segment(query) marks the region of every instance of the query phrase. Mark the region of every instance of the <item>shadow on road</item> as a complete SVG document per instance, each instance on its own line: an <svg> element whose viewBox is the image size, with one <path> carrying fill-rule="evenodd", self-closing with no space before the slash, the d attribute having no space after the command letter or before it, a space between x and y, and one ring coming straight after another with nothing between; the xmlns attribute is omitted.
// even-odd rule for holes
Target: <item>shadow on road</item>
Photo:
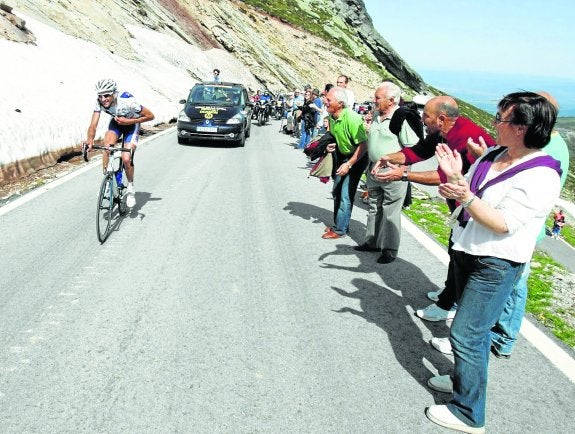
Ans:
<svg viewBox="0 0 575 434"><path fill-rule="evenodd" d="M324 228L333 224L333 212L311 204L299 202L289 202L283 209L290 212L291 215L295 215L316 224L321 224L321 228L318 232L318 237L320 237ZM348 236L357 243L364 239L366 226L352 219L350 223Z"/></svg>
<svg viewBox="0 0 575 434"><path fill-rule="evenodd" d="M357 291L349 292L337 287L330 287L341 296L359 300L361 311L347 306L335 311L341 313L350 313L376 325L386 333L396 359L400 364L418 383L432 394L437 402L446 402L447 395L435 392L428 388L427 383L428 379L437 374L433 368L441 375L451 373L454 364L425 341L422 333L416 322L422 322L430 331L433 336L448 336L449 331L444 322L434 323L425 322L414 316L413 311L428 304L422 297L420 291L414 291L414 288L427 288L431 289L435 287L419 268L399 258L391 264L383 266L376 263L359 267L358 271L368 269L371 273L377 265L381 268L380 275L384 282L383 286L362 278L353 279L351 283L356 287ZM326 268L343 268L330 265Z"/></svg>
<svg viewBox="0 0 575 434"><path fill-rule="evenodd" d="M141 212L141 209L149 202L162 200L162 198L156 198L152 197L152 193L146 192L136 191L135 196L136 200L136 204L133 208L129 210L128 216L131 218L138 218L141 220L145 218L146 214Z"/></svg>
<svg viewBox="0 0 575 434"><path fill-rule="evenodd" d="M432 394L437 402L445 402L449 395L432 391L427 386L428 379L436 374L433 369L441 375L452 373L453 364L449 359L434 349L426 341L420 328L420 324L428 328L433 336L444 337L449 335L449 330L444 322L426 322L416 317L413 312L432 303L424 297L422 290L431 291L439 289L418 266L399 258L390 264L383 265L376 262L378 252L357 252L349 244L331 244L332 250L321 255L318 259L320 263L330 256L356 255L360 262L358 266L346 266L324 263L320 264L322 268L345 270L354 273L378 273L385 285L380 285L363 278L354 278L351 282L358 290L350 292L335 286L331 286L332 290L345 297L359 300L361 310L349 307L343 307L335 312L353 314L374 324L386 333L397 361L415 380ZM333 212L314 205L298 202L289 202L284 210L311 222L321 224L318 233L326 226L332 225ZM358 243L362 241L365 234L365 225L352 220L350 224L350 237Z"/></svg>

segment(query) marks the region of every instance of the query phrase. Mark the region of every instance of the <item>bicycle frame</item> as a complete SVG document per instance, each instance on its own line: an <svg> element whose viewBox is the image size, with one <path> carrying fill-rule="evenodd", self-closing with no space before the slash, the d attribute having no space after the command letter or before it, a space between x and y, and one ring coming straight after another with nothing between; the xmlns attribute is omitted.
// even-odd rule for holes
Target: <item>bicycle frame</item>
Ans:
<svg viewBox="0 0 575 434"><path fill-rule="evenodd" d="M98 240L102 243L106 240L111 231L111 222L115 206L117 206L119 216L125 215L127 211L126 205L123 199L123 194L125 186L122 183L118 184L117 175L124 176L125 170L123 159L119 156L113 155L117 153L129 152L131 165L133 166L134 154L134 150L130 148L119 147L93 146L93 149L99 149L109 152L109 156L103 179L101 183L98 199L97 208L97 218L96 225ZM82 153L85 161L88 161L87 148L87 144L83 145ZM114 168L116 160L119 160L118 169Z"/></svg>

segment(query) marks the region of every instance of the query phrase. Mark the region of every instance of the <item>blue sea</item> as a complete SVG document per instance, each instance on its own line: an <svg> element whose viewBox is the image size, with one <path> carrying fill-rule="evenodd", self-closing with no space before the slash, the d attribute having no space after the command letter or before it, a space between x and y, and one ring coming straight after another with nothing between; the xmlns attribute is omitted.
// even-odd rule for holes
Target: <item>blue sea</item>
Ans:
<svg viewBox="0 0 575 434"><path fill-rule="evenodd" d="M453 71L418 69L419 73L427 83L441 90L446 93L461 99L495 115L497 104L502 97L509 93L521 90L537 91L541 90L552 94L557 100L560 106L559 116L566 117L575 117L575 79L526 75L508 74L485 72Z"/></svg>

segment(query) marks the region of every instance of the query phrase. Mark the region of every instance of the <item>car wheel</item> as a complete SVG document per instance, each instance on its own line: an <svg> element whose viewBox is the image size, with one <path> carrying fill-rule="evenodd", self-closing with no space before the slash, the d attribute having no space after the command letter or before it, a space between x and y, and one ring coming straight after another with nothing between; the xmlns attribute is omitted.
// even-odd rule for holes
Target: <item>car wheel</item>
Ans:
<svg viewBox="0 0 575 434"><path fill-rule="evenodd" d="M247 138L245 130L241 137L241 139L237 141L237 146L240 147L244 147L245 145L246 139Z"/></svg>
<svg viewBox="0 0 575 434"><path fill-rule="evenodd" d="M245 132L245 136L246 138L250 137L251 133L251 123L248 125L246 125Z"/></svg>

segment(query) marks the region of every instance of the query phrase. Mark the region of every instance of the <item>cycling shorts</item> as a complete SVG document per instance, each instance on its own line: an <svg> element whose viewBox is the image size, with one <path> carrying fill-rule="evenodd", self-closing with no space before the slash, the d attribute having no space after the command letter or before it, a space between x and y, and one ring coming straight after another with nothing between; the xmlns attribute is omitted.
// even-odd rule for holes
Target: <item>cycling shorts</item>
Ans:
<svg viewBox="0 0 575 434"><path fill-rule="evenodd" d="M123 136L125 144L131 143L132 144L137 145L139 140L140 124L126 125L120 125L112 118L110 121L108 128L109 131L113 131L117 136L119 138Z"/></svg>

